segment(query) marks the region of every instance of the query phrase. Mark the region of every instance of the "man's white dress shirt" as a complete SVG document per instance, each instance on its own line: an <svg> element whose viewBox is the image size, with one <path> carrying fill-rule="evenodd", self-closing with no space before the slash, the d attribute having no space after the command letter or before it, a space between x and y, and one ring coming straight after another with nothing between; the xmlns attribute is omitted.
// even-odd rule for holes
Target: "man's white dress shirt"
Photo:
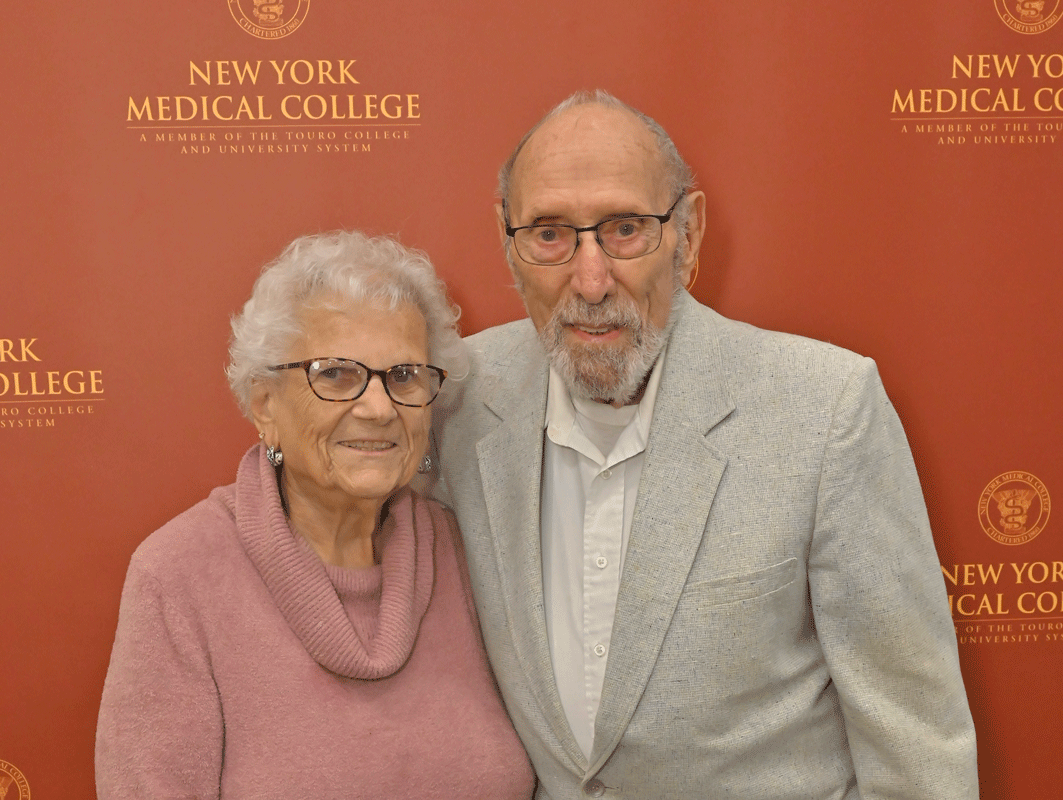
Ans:
<svg viewBox="0 0 1063 800"><path fill-rule="evenodd" d="M569 724L586 757L590 755L608 655L619 586L664 355L663 351L654 367L640 403L620 408L572 397L560 376L551 368L548 390L542 495L540 512L546 625L556 683Z"/></svg>

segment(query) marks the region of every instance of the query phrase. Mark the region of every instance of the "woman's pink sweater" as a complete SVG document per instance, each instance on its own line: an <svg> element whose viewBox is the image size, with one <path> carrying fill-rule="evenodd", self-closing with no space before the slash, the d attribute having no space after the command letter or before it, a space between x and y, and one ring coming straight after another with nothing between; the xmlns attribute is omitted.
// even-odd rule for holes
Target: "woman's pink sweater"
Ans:
<svg viewBox="0 0 1063 800"><path fill-rule="evenodd" d="M102 697L96 744L97 791L100 798L529 798L535 785L529 762L503 708L483 652L458 532L444 509L406 489L392 500L376 545L381 565L361 570L327 566L290 530L279 499L274 471L257 445L242 459L235 484L213 490L210 496L147 538L133 555L122 596L117 634Z"/></svg>

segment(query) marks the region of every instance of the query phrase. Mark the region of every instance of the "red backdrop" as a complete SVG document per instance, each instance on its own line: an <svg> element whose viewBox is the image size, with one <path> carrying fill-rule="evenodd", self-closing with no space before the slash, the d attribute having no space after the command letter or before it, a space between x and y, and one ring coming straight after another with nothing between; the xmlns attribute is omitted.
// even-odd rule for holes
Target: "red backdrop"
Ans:
<svg viewBox="0 0 1063 800"><path fill-rule="evenodd" d="M467 333L523 314L500 255L492 208L495 171L526 127L575 89L604 87L663 122L694 167L709 198L709 233L694 294L731 317L828 340L875 357L912 441L954 610L964 670L978 729L983 798L1049 798L1063 780L1058 679L1063 658L1063 511L1051 516L1051 493L1063 498L1059 399L1063 383L1062 260L1063 38L1059 0L1046 0L1039 22L1005 1L751 4L682 0L656 8L628 2L510 4L472 0L458 10L426 0L284 2L286 27L255 29L250 0L203 0L178 7L120 1L103 4L16 4L7 10L3 64L2 282L0 286L0 470L3 478L0 577L0 770L25 797L91 798L95 718L128 557L147 533L233 476L238 457L255 437L230 398L223 377L230 314L243 303L261 266L297 234L345 226L392 234L428 251L463 308Z"/></svg>

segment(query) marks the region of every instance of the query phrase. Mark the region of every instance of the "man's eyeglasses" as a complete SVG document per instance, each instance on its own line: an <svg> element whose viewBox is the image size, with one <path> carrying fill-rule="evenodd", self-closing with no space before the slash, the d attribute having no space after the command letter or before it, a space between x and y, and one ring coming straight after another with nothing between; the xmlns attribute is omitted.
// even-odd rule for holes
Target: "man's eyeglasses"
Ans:
<svg viewBox="0 0 1063 800"><path fill-rule="evenodd" d="M580 233L593 231L598 244L607 255L616 259L634 259L656 251L661 244L664 223L668 222L677 206L686 194L681 194L664 215L626 215L608 218L592 226L580 227L564 224L542 224L513 227L506 221L506 235L512 238L518 254L525 262L546 266L560 265L572 260L580 243Z"/></svg>
<svg viewBox="0 0 1063 800"><path fill-rule="evenodd" d="M341 358L320 357L269 367L273 371L300 368L304 370L311 390L320 399L331 402L351 401L359 398L365 391L372 376L379 377L386 392L392 401L399 405L411 407L422 407L430 405L437 396L447 373L442 368L425 364L399 364L383 370L373 369L357 361Z"/></svg>

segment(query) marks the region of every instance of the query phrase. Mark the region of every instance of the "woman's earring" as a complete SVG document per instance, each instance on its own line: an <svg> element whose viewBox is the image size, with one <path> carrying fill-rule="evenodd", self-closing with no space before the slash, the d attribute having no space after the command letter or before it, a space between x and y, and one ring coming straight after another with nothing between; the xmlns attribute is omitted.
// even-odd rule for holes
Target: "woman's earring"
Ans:
<svg viewBox="0 0 1063 800"><path fill-rule="evenodd" d="M432 461L429 455L425 455L422 459L417 470L419 474L426 474L430 472L432 468Z"/></svg>
<svg viewBox="0 0 1063 800"><path fill-rule="evenodd" d="M266 449L266 456L268 461L275 467L280 467L283 462L283 454L279 448L269 445Z"/></svg>

